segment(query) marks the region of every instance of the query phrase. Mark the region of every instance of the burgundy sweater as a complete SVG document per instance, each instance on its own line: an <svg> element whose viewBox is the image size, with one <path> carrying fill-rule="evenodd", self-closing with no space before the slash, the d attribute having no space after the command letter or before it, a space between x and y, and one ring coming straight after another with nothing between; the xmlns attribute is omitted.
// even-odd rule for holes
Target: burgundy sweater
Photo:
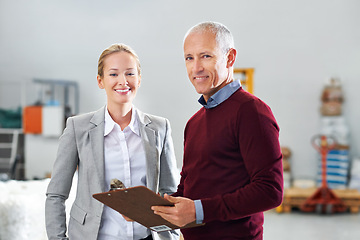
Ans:
<svg viewBox="0 0 360 240"><path fill-rule="evenodd" d="M243 90L239 89L221 104L212 109L201 108L188 122L185 129L184 144L184 159L180 182L177 192L172 196L183 196L194 200L201 199L204 212L204 226L185 229L182 232L186 240L223 239L262 239L263 231L263 211L273 208L281 204L283 193L282 158L278 139L279 135L279 128L269 107L259 99Z"/></svg>

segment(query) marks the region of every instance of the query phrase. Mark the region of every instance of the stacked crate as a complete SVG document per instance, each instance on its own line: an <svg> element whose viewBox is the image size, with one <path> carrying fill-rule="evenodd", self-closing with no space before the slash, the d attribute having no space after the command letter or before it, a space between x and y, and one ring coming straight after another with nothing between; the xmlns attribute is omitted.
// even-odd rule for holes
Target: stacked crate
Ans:
<svg viewBox="0 0 360 240"><path fill-rule="evenodd" d="M350 167L349 150L350 146L349 137L350 131L343 115L342 108L344 97L341 84L339 79L332 78L329 83L324 87L321 98L322 102L320 111L322 115L320 121L320 134L325 136L335 141L336 145L333 149L328 152L326 160L327 160L326 167L326 179L329 188L336 189L342 189L348 187L349 171ZM320 187L322 180L321 157L318 153L318 167L317 182Z"/></svg>
<svg viewBox="0 0 360 240"><path fill-rule="evenodd" d="M349 154L349 150L343 150L335 149L329 151L327 155L326 170L326 177L327 183L329 188L334 189L342 189L346 188L348 184L349 174L350 163ZM320 187L322 180L321 157L319 154L318 166L317 183Z"/></svg>

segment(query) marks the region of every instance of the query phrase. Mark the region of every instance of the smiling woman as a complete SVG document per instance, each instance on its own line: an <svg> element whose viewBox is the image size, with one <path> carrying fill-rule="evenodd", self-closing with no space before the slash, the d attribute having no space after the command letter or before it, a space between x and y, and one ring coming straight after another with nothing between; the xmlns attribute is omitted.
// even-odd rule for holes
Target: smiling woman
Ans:
<svg viewBox="0 0 360 240"><path fill-rule="evenodd" d="M104 66L101 72L97 77L99 89L105 89L107 96L107 106L110 115L115 122L119 124L122 130L130 123L131 117L128 113L129 113L132 107L132 103L140 86L140 82L141 78L139 65L134 56L130 53L123 50L107 56L104 60Z"/></svg>
<svg viewBox="0 0 360 240"><path fill-rule="evenodd" d="M92 198L93 194L110 190L110 181L115 178L120 179L127 187L144 186L162 195L175 193L178 182L178 176L169 120L164 118L148 114L142 112L132 104L140 85L141 77L140 62L135 52L129 46L122 44L115 44L104 50L100 57L98 63L98 70L97 83L100 89L105 90L107 98L107 104L97 111L68 118L64 132L59 140L58 153L53 169L52 177L47 190L47 197L45 211L47 232L49 239L86 239L90 240L121 239L151 239L155 233L122 215ZM78 172L78 190L70 212L68 228L66 226L64 203L68 196L72 184L70 180L76 171ZM157 234L160 239L179 239L179 231L169 231Z"/></svg>

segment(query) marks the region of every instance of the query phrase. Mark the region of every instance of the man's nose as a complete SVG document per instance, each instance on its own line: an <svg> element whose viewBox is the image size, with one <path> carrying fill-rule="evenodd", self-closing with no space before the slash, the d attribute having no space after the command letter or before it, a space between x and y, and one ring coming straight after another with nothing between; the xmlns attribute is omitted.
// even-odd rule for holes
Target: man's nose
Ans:
<svg viewBox="0 0 360 240"><path fill-rule="evenodd" d="M203 70L203 66L201 61L198 59L194 59L193 69L194 73L197 73L202 71Z"/></svg>

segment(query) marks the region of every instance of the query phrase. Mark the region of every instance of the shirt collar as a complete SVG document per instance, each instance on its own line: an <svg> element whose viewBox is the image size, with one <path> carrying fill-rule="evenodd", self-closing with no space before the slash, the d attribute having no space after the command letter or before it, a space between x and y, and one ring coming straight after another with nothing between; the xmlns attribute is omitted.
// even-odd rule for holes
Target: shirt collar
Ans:
<svg viewBox="0 0 360 240"><path fill-rule="evenodd" d="M241 86L240 80L235 80L225 86L219 90L213 95L209 98L207 102L205 100L203 96L200 97L198 101L201 105L202 105L207 109L213 108L217 106L229 98L234 92L238 90Z"/></svg>
<svg viewBox="0 0 360 240"><path fill-rule="evenodd" d="M136 106L132 106L132 113L131 120L129 124L124 130L124 131L128 128L134 133L139 136L140 136L139 126L138 124L137 115L137 111L135 107ZM118 124L113 120L108 111L108 110L106 105L105 116L105 125L104 136L107 136L114 128Z"/></svg>

